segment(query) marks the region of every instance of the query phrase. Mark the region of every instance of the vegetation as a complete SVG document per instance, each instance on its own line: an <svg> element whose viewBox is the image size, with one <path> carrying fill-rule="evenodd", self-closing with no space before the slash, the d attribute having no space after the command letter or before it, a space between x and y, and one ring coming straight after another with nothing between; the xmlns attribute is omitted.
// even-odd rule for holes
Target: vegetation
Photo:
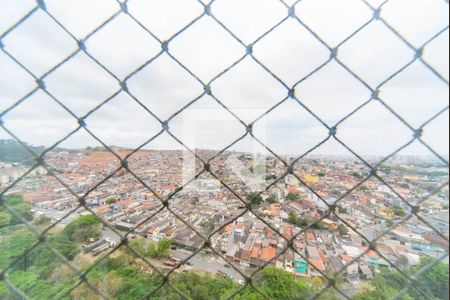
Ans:
<svg viewBox="0 0 450 300"><path fill-rule="evenodd" d="M444 176L448 176L448 171L442 171L428 170L421 168L415 168L400 166L391 166L383 165L378 168L383 172L389 174L394 172L403 173L406 175L419 176L433 176L437 177ZM429 166L425 166L423 167L427 167Z"/></svg>
<svg viewBox="0 0 450 300"><path fill-rule="evenodd" d="M106 204L111 205L116 203L119 201L115 198L112 197L106 200Z"/></svg>
<svg viewBox="0 0 450 300"><path fill-rule="evenodd" d="M95 292L83 284L69 293L79 283L79 277L55 255L54 250L73 263L82 271L88 270L93 261L84 261L80 250L80 241L86 240L100 225L100 220L94 216L82 216L67 226L63 231L48 233L47 242L54 251L42 243L23 255L37 243L37 238L22 224L12 224L8 217L3 217L8 225L0 229L0 270L8 267L9 281L32 299L94 299L98 298ZM155 291L164 282L141 258L134 256L124 245L113 254L101 260L98 266L88 272L87 278L93 286L113 299L126 300L140 299L154 292L151 298L159 300L167 299L172 300L183 299L176 291L167 286ZM250 287L243 288L228 278L211 275L201 275L190 271L190 273L175 273L171 275L170 282L182 295L196 300L223 299L236 294L232 299L239 300L257 300L266 299ZM253 279L253 285L270 298L288 300L307 299L317 294L325 284L318 279L303 279L297 280L290 274L272 267L268 267L257 274ZM403 296L402 300L447 300L449 291L449 273L447 265L437 262L431 258L423 258L419 266L411 267L405 259L401 259L400 268L411 276L433 263L437 264L419 276L412 290ZM380 274L358 294L352 300L377 300L390 299L409 285L401 273L386 270ZM169 257L172 241L165 239L156 244L150 244L144 239L130 241L130 246L140 254L150 257ZM0 299L16 300L20 298L9 290L5 284L0 281ZM338 296L331 289L320 295L319 300L338 300ZM9 204L20 205L24 202L19 196L8 199ZM298 221L297 216L291 213L292 221Z"/></svg>
<svg viewBox="0 0 450 300"><path fill-rule="evenodd" d="M41 225L50 224L52 220L48 217L46 216L42 216L38 218L34 221L35 226L36 225Z"/></svg>
<svg viewBox="0 0 450 300"><path fill-rule="evenodd" d="M4 162L13 163L19 163L25 165L32 165L36 163L34 156L24 147L14 140L0 140L0 161ZM39 155L45 151L45 147L35 147L27 145L35 154Z"/></svg>
<svg viewBox="0 0 450 300"><path fill-rule="evenodd" d="M76 220L65 227L63 233L69 240L74 241L80 243L84 243L88 242L91 238L97 238L101 237L101 233L99 229L101 222L100 218L93 215L89 215L85 216L81 216Z"/></svg>
<svg viewBox="0 0 450 300"><path fill-rule="evenodd" d="M167 258L171 256L172 254L171 255L172 240L168 239L163 239L156 244L150 244L148 251L150 257L155 258Z"/></svg>
<svg viewBox="0 0 450 300"><path fill-rule="evenodd" d="M395 216L399 217L403 217L402 218L406 216L406 213L404 209L398 206L395 206L393 209Z"/></svg>
<svg viewBox="0 0 450 300"><path fill-rule="evenodd" d="M270 175L266 175L265 180L268 181L275 180L278 178L274 175L272 174Z"/></svg>
<svg viewBox="0 0 450 300"><path fill-rule="evenodd" d="M216 221L215 218L210 218L210 219L202 221L200 224L200 228L201 227L206 230L206 231L210 233L214 231L216 225Z"/></svg>
<svg viewBox="0 0 450 300"><path fill-rule="evenodd" d="M253 205L261 205L264 201L262 197L259 193L252 192L248 194L246 198L247 202L252 204Z"/></svg>
<svg viewBox="0 0 450 300"><path fill-rule="evenodd" d="M417 300L422 300L429 299L436 300L440 299L443 300L449 298L449 273L448 266L442 263L438 263L438 264L423 274L419 276L417 282L407 294L403 296L402 300L408 300L412 299ZM398 272L386 271L375 277L371 284L366 287L366 290L361 293L354 298L356 300L364 300L389 299L395 296L406 287L408 286L408 283L404 276ZM417 274L421 270L435 262L433 258L423 258L418 266L407 271L411 275Z"/></svg>
<svg viewBox="0 0 450 300"><path fill-rule="evenodd" d="M2 205L0 205L0 228L7 226L11 226L16 225L22 223L21 218L27 221L33 220L33 216L31 212L32 206L28 203L24 201L23 197L19 196L8 196L4 198L5 204L13 211L19 216L14 215L9 211ZM22 218L17 217L20 216Z"/></svg>
<svg viewBox="0 0 450 300"><path fill-rule="evenodd" d="M342 224L340 225L338 230L340 235L343 236L344 236L348 235L349 231L347 227L344 225Z"/></svg>
<svg viewBox="0 0 450 300"><path fill-rule="evenodd" d="M288 217L288 222L293 225L303 228L305 228L309 226L314 229L321 230L327 229L326 228L326 224L323 222L318 220L314 220L310 218L306 217L301 217L299 216L295 213L291 212Z"/></svg>
<svg viewBox="0 0 450 300"><path fill-rule="evenodd" d="M388 219L387 221L386 219L386 226L389 228L393 227L395 225L394 221Z"/></svg>
<svg viewBox="0 0 450 300"><path fill-rule="evenodd" d="M338 210L338 213L341 214L346 214L348 213L348 209L342 206L343 205L339 205L337 206Z"/></svg>
<svg viewBox="0 0 450 300"><path fill-rule="evenodd" d="M300 200L300 198L298 194L290 193L289 193L286 198L288 202L289 201L295 202Z"/></svg>
<svg viewBox="0 0 450 300"><path fill-rule="evenodd" d="M266 201L271 204L277 203L277 199L276 195L270 195L267 199Z"/></svg>
<svg viewBox="0 0 450 300"><path fill-rule="evenodd" d="M355 172L351 175L354 177L361 180L364 178L362 175L356 172Z"/></svg>

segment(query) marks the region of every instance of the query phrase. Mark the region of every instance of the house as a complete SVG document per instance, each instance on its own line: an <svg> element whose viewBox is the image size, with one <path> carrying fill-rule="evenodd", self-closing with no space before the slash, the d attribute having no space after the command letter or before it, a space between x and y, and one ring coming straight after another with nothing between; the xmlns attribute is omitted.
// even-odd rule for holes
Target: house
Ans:
<svg viewBox="0 0 450 300"><path fill-rule="evenodd" d="M260 258L261 264L259 265L265 265L266 263L270 263L275 264L275 261L271 261L277 256L277 249L271 246L268 246L261 249Z"/></svg>
<svg viewBox="0 0 450 300"><path fill-rule="evenodd" d="M188 229L187 227L182 230L178 231L178 233L172 238L173 245L179 248L194 252L202 248L204 240L200 237L193 231L189 228Z"/></svg>

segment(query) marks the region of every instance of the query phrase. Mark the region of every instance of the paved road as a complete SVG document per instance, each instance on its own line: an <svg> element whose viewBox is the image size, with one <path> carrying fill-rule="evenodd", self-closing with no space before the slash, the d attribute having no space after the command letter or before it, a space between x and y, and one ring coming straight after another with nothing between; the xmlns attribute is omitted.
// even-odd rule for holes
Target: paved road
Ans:
<svg viewBox="0 0 450 300"><path fill-rule="evenodd" d="M53 209L38 209L36 210L38 213L42 213L46 216L51 219L55 222L63 218L68 214L70 213L72 209L71 209L60 211ZM62 220L60 224L61 224L65 225L70 223L79 217L79 210L72 214L71 214L66 218Z"/></svg>
<svg viewBox="0 0 450 300"><path fill-rule="evenodd" d="M207 255L203 254L199 254L193 258L189 261L194 269L201 270L211 273L215 274L220 271L232 277L233 280L237 282L244 279L236 270L230 267L230 268L225 267L226 263L228 266L228 263L224 262L221 258L217 258L216 256ZM173 256L182 260L188 258L193 253L186 251L178 250L173 252Z"/></svg>
<svg viewBox="0 0 450 300"><path fill-rule="evenodd" d="M244 279L236 270L230 267L228 268L224 265L230 265L221 259L215 256L202 254L199 254L193 258L189 261L192 265L191 267L195 269L204 271L209 273L216 274L220 271L230 276L234 281L238 282ZM44 213L44 215L50 218L55 222L59 220L69 213L71 210L60 211L53 209L39 209L38 212ZM108 238L119 243L121 238L117 235L111 230L106 227L102 229L103 237ZM173 253L174 257L178 258L183 260L189 257L192 253L188 251L178 250ZM79 210L66 218L62 220L60 224L66 225L77 219L79 216ZM239 269L243 270L242 269L239 265Z"/></svg>

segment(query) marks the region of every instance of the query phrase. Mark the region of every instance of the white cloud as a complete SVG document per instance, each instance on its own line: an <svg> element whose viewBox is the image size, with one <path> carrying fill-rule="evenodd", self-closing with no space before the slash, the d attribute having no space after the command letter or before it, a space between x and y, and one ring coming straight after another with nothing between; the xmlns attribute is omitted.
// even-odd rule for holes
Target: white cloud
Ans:
<svg viewBox="0 0 450 300"><path fill-rule="evenodd" d="M254 55L287 84L293 85L328 59L330 52L293 18L255 44ZM170 52L206 83L230 66L245 54L245 48L209 17L204 17L169 43ZM163 54L128 81L129 89L143 104L163 121L203 93L202 85L167 55ZM128 16L120 15L86 41L87 50L121 80L161 51L160 44ZM375 87L413 58L414 53L378 21L360 32L339 49L339 58L365 80ZM42 75L77 49L76 42L43 12L39 11L1 40L7 50L37 76ZM119 89L119 83L85 54L80 53L45 79L48 90L78 116L84 115ZM370 92L338 64L333 62L295 87L297 97L324 121L331 126L370 97ZM381 98L416 128L448 104L448 86L417 61L408 69L381 88ZM213 93L230 109L268 109L289 95L288 91L249 57L211 84ZM123 93L87 118L87 125L109 145L137 147L162 129L161 124L131 98ZM400 147L412 137L412 132L376 102L342 124L338 135L361 154L384 155ZM49 146L77 126L77 121L43 92L39 92L3 117L6 127L31 144ZM296 7L297 16L333 48L372 16L371 10L360 1L303 0ZM290 98L268 116L267 142L279 154L304 153L328 135L327 129ZM392 0L382 9L382 15L417 47L448 24L448 6L442 0ZM250 43L288 14L288 9L275 0L243 0L237 1L217 0L212 7L213 13L245 43ZM129 11L159 39L166 40L203 12L203 7L196 1L151 1L129 0ZM48 10L80 40L121 9L117 2L102 0L64 1L46 0ZM0 111L4 111L36 86L35 80L0 50ZM226 124L222 122L208 126L199 132L199 147L220 148L246 131L236 122ZM423 57L448 79L448 31L427 46ZM424 139L442 155L448 155L448 112L426 127ZM31 9L35 1L14 1L0 0L0 35ZM81 130L62 145L73 148L98 144ZM181 147L166 134L147 147L160 149ZM315 152L344 154L349 153L338 144L331 141ZM196 108L220 108L213 98L205 96L192 106ZM170 126L177 137L182 138L182 114L171 120ZM426 148L413 145L403 152L410 154L430 154ZM374 6L382 1L371 0Z"/></svg>

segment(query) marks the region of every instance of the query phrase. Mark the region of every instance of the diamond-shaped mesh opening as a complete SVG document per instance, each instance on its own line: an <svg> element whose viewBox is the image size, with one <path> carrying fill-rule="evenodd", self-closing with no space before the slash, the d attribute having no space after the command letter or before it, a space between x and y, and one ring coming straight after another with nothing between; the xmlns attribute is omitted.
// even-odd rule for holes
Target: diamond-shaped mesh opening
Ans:
<svg viewBox="0 0 450 300"><path fill-rule="evenodd" d="M151 58L157 55L160 50L159 42L149 36L147 32L138 25L129 17L125 15L119 15L104 27L98 31L87 41L86 46L91 54L96 57L99 61L113 73L122 78L126 76ZM108 49L114 47L115 52L104 51ZM125 65L119 63L124 60L128 61ZM116 42L117 38L121 43ZM143 45L140 41L145 41Z"/></svg>
<svg viewBox="0 0 450 300"><path fill-rule="evenodd" d="M166 120L184 107L196 98L203 93L203 87L185 70L166 54L163 55L143 69L128 81L128 85L133 94L140 99L143 104L160 118ZM170 106L164 107L158 104L162 101L170 103ZM162 85L165 88L161 89Z"/></svg>
<svg viewBox="0 0 450 300"><path fill-rule="evenodd" d="M58 251L63 257L71 255L70 253L62 251L62 245L58 238L53 236L49 238L48 245L41 244L37 246L32 250L28 252L15 262L7 272L8 280L13 284L23 291L23 294L30 299L50 298L54 297L59 298L63 296L77 273L65 264L67 262L55 255L54 251ZM12 294L6 294L6 298L10 297L14 300L17 295ZM23 233L17 233L19 236ZM15 249L6 249L9 251Z"/></svg>
<svg viewBox="0 0 450 300"><path fill-rule="evenodd" d="M267 111L286 97L287 93L279 82L269 74L251 57L247 57L241 62L218 79L212 83L212 89L215 96L227 107L234 112L242 119L251 117L255 119L260 116L256 115L246 116L246 114L237 110L258 110ZM247 76L252 73L251 77ZM233 91L231 94L230 89Z"/></svg>
<svg viewBox="0 0 450 300"><path fill-rule="evenodd" d="M435 70L441 74L442 74L444 81L447 80L448 82L449 74L449 61L444 53L448 53L448 49L449 33L448 29L441 34L432 40L425 49L424 54L424 59L429 62L429 64L433 70Z"/></svg>
<svg viewBox="0 0 450 300"><path fill-rule="evenodd" d="M436 140L434 139L435 135L435 131L438 126L443 134L448 133L448 128L441 125L449 123L449 111L445 110L429 123L428 123L424 129L424 134L422 139L426 147L431 151L441 156L440 159L443 163L448 165L448 156L447 152L445 148L449 141L446 134L442 139Z"/></svg>
<svg viewBox="0 0 450 300"><path fill-rule="evenodd" d="M20 139L30 142L36 145L41 145L44 143L52 146L69 135L73 131L77 129L78 125L75 119L62 107L56 102L49 95L42 91L38 91L27 99L27 103L23 102L16 106L4 118L6 128ZM28 125L24 120L32 120Z"/></svg>
<svg viewBox="0 0 450 300"><path fill-rule="evenodd" d="M309 0L307 1L298 1L296 8L296 13L299 18L314 31L327 43L332 46L335 46L339 44L363 25L371 19L372 15L371 10L362 1L348 0L338 2L327 0L320 0L319 5L314 1Z"/></svg>
<svg viewBox="0 0 450 300"><path fill-rule="evenodd" d="M2 39L6 49L18 59L27 65L28 69L37 74L42 75L61 62L76 49L76 44L57 24L42 11L38 11L18 27L13 39L11 34ZM30 49L35 49L32 55L29 54Z"/></svg>
<svg viewBox="0 0 450 300"><path fill-rule="evenodd" d="M157 119L156 119L139 105L134 99L127 94L122 92L100 107L87 117L85 121L88 125L88 130L100 140L103 144L116 148L112 150L117 154L121 148L136 149L153 137L161 130L161 126ZM132 128L139 128L139 130L131 131Z"/></svg>
<svg viewBox="0 0 450 300"><path fill-rule="evenodd" d="M312 190L317 192L323 199L332 204L339 200L349 191L356 186L369 175L370 169L341 145L333 140L329 140L319 148L310 153L306 156L301 158L295 165L295 174L307 184ZM325 150L330 147L334 149L339 149L340 158L337 156L331 158L322 156ZM331 170L339 170L336 173ZM343 201L347 200L344 197Z"/></svg>
<svg viewBox="0 0 450 300"><path fill-rule="evenodd" d="M46 2L48 10L56 19L61 20L64 25L72 34L78 38L83 38L93 31L96 28L100 26L118 11L119 6L114 1L102 0L89 1L85 0L79 1L67 1L65 5L63 6L58 5L57 0L50 0ZM81 21L78 14L74 13L77 11L83 11L83 20Z"/></svg>
<svg viewBox="0 0 450 300"><path fill-rule="evenodd" d="M271 32L255 45L254 49L255 53L255 57L271 70L277 77L284 81L289 85L293 85L327 61L329 57L329 50L322 44L305 28L296 21L289 19ZM286 60L279 60L279 57L289 57L292 59ZM315 53L315 55L310 54Z"/></svg>
<svg viewBox="0 0 450 300"><path fill-rule="evenodd" d="M213 19L204 17L192 25L178 37L174 41L170 43L170 51L176 58L180 60L195 74L203 81L208 81L212 79L220 73L227 67L235 62L245 53L245 49L219 25ZM207 64L203 64L205 57L210 62ZM195 56L189 54L193 52L197 52Z"/></svg>
<svg viewBox="0 0 450 300"><path fill-rule="evenodd" d="M296 86L296 97L310 109L331 126L337 123L350 113L370 99L371 93L369 89L361 83L354 80L353 76L336 62L331 62L324 67L316 72L310 77ZM335 77L339 78L338 82Z"/></svg>
<svg viewBox="0 0 450 300"><path fill-rule="evenodd" d="M349 118L339 125L337 136L341 142L345 144L358 155L365 153L368 157L365 158L375 164L374 165L390 155L413 139L413 132L385 107L378 102L372 101L359 110ZM362 130L357 124L363 123L365 124ZM389 146L385 145L389 140Z"/></svg>
<svg viewBox="0 0 450 300"><path fill-rule="evenodd" d="M214 14L231 32L246 44L250 44L262 36L276 24L283 20L287 15L286 9L281 2L264 0L260 1L251 0L239 1L234 0L230 1L215 1L212 6Z"/></svg>
<svg viewBox="0 0 450 300"><path fill-rule="evenodd" d="M2 71L0 76L1 88L3 91L9 90L8 94L1 95L0 106L0 110L3 111L9 108L18 101L17 100L29 93L30 90L37 86L35 82L34 82L33 78L22 69L15 64L6 54L0 52L0 63L2 67Z"/></svg>
<svg viewBox="0 0 450 300"><path fill-rule="evenodd" d="M410 2L406 2L403 0L398 0L396 1L391 1L384 6L382 11L382 15L384 19L409 41L415 46L419 46L425 43L432 36L441 29L446 26L449 15L445 2L441 1L431 1L415 0ZM405 22L406 19L413 21L411 22ZM432 14L434 18L429 18ZM424 19L429 19L425 23ZM417 25L422 24L421 27Z"/></svg>
<svg viewBox="0 0 450 300"><path fill-rule="evenodd" d="M129 2L129 9L131 14L143 25L151 31L162 40L167 40L187 26L197 17L203 13L203 6L194 0L185 1L179 0L167 2L162 0L159 0L150 2L141 0Z"/></svg>
<svg viewBox="0 0 450 300"><path fill-rule="evenodd" d="M386 104L390 106L393 110L402 112L402 117L410 124L417 128L441 111L448 103L448 86L441 81L435 78L432 72L427 69L421 62L416 62L385 85L380 95L384 100ZM405 88L408 82L417 82L413 87Z"/></svg>
<svg viewBox="0 0 450 300"><path fill-rule="evenodd" d="M86 114L97 106L105 99L120 88L115 79L106 72L84 53L79 53L47 78L46 83L48 90L76 115L81 117ZM96 74L96 78L93 82L92 78L82 77L79 72L80 68L89 73ZM62 82L65 84L60 84Z"/></svg>
<svg viewBox="0 0 450 300"><path fill-rule="evenodd" d="M339 59L356 73L364 80L374 87L383 82L388 77L395 73L410 61L414 56L414 52L381 23L381 21L371 23L339 48ZM377 57L378 63L373 61L373 57ZM367 67L369 65L372 67Z"/></svg>
<svg viewBox="0 0 450 300"><path fill-rule="evenodd" d="M0 139L0 162L0 299L282 299L446 299L448 250L448 140L444 137L448 121L448 22L447 1L402 0L294 1L154 1L126 0L68 1L63 5L53 0L9 4L0 0Z"/></svg>

